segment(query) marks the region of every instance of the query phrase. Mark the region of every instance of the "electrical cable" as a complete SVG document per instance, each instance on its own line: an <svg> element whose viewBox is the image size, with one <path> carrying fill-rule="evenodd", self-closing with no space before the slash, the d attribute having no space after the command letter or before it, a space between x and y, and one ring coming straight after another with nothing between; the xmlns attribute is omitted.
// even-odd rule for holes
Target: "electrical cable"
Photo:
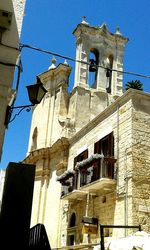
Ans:
<svg viewBox="0 0 150 250"><path fill-rule="evenodd" d="M69 60L70 61L81 63L88 65L91 65L89 64L91 63L80 60L77 60L73 58L66 56L50 51L36 47L26 44L20 44L20 47L21 49L26 48L38 51L44 53L59 57L65 59ZM93 65L96 67L103 68L103 69L112 71L117 72L123 74L125 74L137 76L143 78L148 78L149 80L150 76L150 75L145 75L138 73L131 72L127 71L123 71L107 67L100 65Z"/></svg>
<svg viewBox="0 0 150 250"><path fill-rule="evenodd" d="M58 53L57 53L47 50L36 47L26 44L24 44L20 43L19 48L8 45L1 43L0 44L0 45L5 46L5 47L19 51L21 54L22 49L25 48L26 48L38 51L44 53L48 54L61 58L71 61L81 63L88 65L90 65L90 63L81 60L77 60L71 57L65 56ZM117 72L122 74L126 74L136 76L143 78L145 78L150 79L150 75L145 75L138 73L126 71L123 71L107 67L100 65L95 65L95 67L103 68L103 69L112 71ZM14 66L18 67L20 66L16 64L1 62L0 60L0 64L2 64L6 66Z"/></svg>

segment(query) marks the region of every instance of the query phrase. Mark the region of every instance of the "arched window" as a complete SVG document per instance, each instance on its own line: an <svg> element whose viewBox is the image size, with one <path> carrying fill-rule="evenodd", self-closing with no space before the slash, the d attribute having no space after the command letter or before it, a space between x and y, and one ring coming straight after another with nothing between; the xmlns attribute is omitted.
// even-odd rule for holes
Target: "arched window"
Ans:
<svg viewBox="0 0 150 250"><path fill-rule="evenodd" d="M38 132L37 127L35 127L32 138L32 143L31 150L36 150L37 148L37 140Z"/></svg>
<svg viewBox="0 0 150 250"><path fill-rule="evenodd" d="M70 218L68 229L68 237L67 244L70 245L75 245L76 239L76 227L75 229L76 223L76 214L73 212Z"/></svg>
<svg viewBox="0 0 150 250"><path fill-rule="evenodd" d="M70 220L69 228L70 227L74 227L76 224L76 217L75 213L72 213Z"/></svg>
<svg viewBox="0 0 150 250"><path fill-rule="evenodd" d="M107 78L107 84L106 89L108 93L111 93L112 87L112 73L111 69L113 69L113 55L109 55L107 59L107 66L110 70L108 75Z"/></svg>
<svg viewBox="0 0 150 250"><path fill-rule="evenodd" d="M92 69L94 70L90 70L90 65L89 68L89 72L88 83L89 87L93 88L97 88L96 87L97 76L98 68L94 66L94 65L98 65L99 63L99 53L97 49L93 48L90 50L89 59L89 64L92 60L94 63L93 68L92 66Z"/></svg>

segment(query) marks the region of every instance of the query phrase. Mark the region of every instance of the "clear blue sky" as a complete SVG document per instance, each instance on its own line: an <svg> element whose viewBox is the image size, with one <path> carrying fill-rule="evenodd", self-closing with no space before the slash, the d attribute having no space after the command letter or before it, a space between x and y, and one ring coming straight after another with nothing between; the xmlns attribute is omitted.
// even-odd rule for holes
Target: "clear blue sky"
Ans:
<svg viewBox="0 0 150 250"><path fill-rule="evenodd" d="M86 16L87 21L92 26L101 25L104 21L111 32L115 32L118 25L123 35L129 38L128 44L126 45L124 61L124 70L138 73L146 75L150 75L150 1L148 0L139 1L135 0L52 0L27 0L23 25L21 40L22 43L45 49L64 55L75 58L75 39L71 33L82 19L82 16ZM2 159L0 164L0 168L6 168L10 161L16 162L24 160L27 151L31 117L31 112L23 111L13 122L9 124L9 127L5 134ZM23 72L21 76L18 95L16 105L23 105L29 103L27 95L26 86L34 83L36 75L40 74L41 72L46 71L51 63L51 56L27 49L23 49L22 56ZM144 85L144 91L149 92L150 90L150 79L140 78L129 75L124 75L124 84L129 80L139 79ZM74 74L73 70L70 79L70 89L73 84ZM57 63L64 62L64 60L57 58ZM74 63L69 63L74 69Z"/></svg>

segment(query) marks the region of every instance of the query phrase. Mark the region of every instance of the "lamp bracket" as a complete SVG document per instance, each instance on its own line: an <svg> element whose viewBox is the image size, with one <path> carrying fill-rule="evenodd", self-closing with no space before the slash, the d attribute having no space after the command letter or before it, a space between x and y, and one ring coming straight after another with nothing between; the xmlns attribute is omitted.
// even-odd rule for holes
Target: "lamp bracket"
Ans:
<svg viewBox="0 0 150 250"><path fill-rule="evenodd" d="M21 111L22 112L25 108L28 113L34 105L32 104L28 104L30 105L14 106L16 107L11 106L7 106L5 120L4 124L7 128L8 126L8 124L15 120L16 116L20 115ZM14 109L20 109L18 113L17 112L11 120L11 117L12 113Z"/></svg>

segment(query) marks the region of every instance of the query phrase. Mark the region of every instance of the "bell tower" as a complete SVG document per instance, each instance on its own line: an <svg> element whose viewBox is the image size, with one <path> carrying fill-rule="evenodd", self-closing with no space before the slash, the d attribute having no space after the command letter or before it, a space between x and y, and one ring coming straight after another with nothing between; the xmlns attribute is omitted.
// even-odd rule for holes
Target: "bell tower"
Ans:
<svg viewBox="0 0 150 250"><path fill-rule="evenodd" d="M123 75L116 70L121 71L123 70L123 65L124 49L125 45L129 40L121 34L119 26L114 34L109 31L105 23L100 26L94 27L90 26L86 21L84 16L80 25L79 23L73 33L76 37L76 61L75 78L74 87L79 86L86 88L93 88L99 91L106 92L113 96L118 96L122 95L122 89L123 83L122 81ZM113 69L116 71L111 71ZM82 63L78 62L81 61Z"/></svg>
<svg viewBox="0 0 150 250"><path fill-rule="evenodd" d="M105 23L100 26L94 27L89 25L86 21L85 17L83 17L82 22L78 24L73 33L76 38L76 59L75 72L74 85L72 93L71 93L69 109L71 118L75 121L76 131L80 130L82 127L90 121L101 112L108 108L106 107L116 100L116 98L123 94L123 75L121 72L123 69L123 64L124 52L125 44L129 41L121 33L119 27L114 34L109 31Z"/></svg>

